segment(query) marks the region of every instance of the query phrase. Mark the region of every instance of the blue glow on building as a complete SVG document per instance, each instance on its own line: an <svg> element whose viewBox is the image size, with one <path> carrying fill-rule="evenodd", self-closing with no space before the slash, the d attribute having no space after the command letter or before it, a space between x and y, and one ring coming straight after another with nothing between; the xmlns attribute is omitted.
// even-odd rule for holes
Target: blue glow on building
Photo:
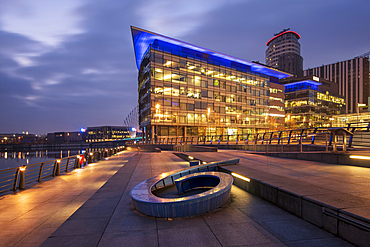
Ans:
<svg viewBox="0 0 370 247"><path fill-rule="evenodd" d="M322 85L322 83L310 80L305 80L303 81L294 82L292 83L284 84L285 88L285 92L292 92L300 90L304 90L309 89L318 91L319 90L318 86L321 85Z"/></svg>
<svg viewBox="0 0 370 247"><path fill-rule="evenodd" d="M200 47L178 40L158 34L134 27L131 27L134 49L137 68L140 69L140 65L145 54L150 46L154 49L158 49L170 52L173 54L189 58L195 58L215 65L219 65L236 69L240 71L250 71L260 73L280 79L293 76L291 74L256 63L251 62L237 58L217 52Z"/></svg>

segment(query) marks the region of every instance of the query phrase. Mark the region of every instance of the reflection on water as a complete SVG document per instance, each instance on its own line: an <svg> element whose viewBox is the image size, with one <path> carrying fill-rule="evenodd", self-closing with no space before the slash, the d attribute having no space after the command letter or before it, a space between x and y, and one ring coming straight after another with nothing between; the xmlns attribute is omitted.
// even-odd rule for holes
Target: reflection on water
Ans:
<svg viewBox="0 0 370 247"><path fill-rule="evenodd" d="M80 154L85 152L85 150L63 150L57 151L53 150L53 151L44 150L42 151L34 151L12 152L0 151L0 170L4 169L17 167L30 164L33 164L50 160L58 159L66 157ZM102 149L88 149L87 152L94 152Z"/></svg>

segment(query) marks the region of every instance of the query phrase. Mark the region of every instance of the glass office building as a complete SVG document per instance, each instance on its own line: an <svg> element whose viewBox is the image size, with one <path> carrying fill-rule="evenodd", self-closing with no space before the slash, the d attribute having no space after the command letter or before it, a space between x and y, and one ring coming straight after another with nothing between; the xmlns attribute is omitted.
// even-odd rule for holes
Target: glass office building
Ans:
<svg viewBox="0 0 370 247"><path fill-rule="evenodd" d="M241 138L247 134L268 128L270 82L276 82L291 75L263 65L243 60L144 30L131 26L137 66L139 70L138 81L139 103L139 123L146 141L155 141L184 140L196 137L219 138L223 140Z"/></svg>
<svg viewBox="0 0 370 247"><path fill-rule="evenodd" d="M285 87L285 96L286 124L288 128L328 127L332 126L333 120L333 116L344 113L345 107L345 102L344 98L338 95L338 84L326 80L315 76L306 76L299 78L288 78L280 81Z"/></svg>

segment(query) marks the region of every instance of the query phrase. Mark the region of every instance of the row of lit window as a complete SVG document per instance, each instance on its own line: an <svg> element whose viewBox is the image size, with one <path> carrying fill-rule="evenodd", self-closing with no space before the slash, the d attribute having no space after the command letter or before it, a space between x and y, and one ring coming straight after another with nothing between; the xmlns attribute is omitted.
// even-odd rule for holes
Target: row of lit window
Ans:
<svg viewBox="0 0 370 247"><path fill-rule="evenodd" d="M245 96L234 94L226 94L222 92L217 92L209 90L203 89L194 88L186 87L180 87L180 89L175 88L171 87L165 87L151 86L151 92L155 94L170 96L176 97L181 95L190 98L198 99L207 98L222 102L242 102L242 99L247 99L247 96ZM248 92L253 96L261 96L260 91L249 89ZM268 92L267 90L262 92Z"/></svg>
<svg viewBox="0 0 370 247"><path fill-rule="evenodd" d="M152 59L156 63L163 65L163 67L171 68L176 70L180 70L187 71L197 74L224 79L240 82L244 80L249 80L256 81L257 77L262 82L268 83L268 78L264 75L258 75L250 71L248 74L243 74L234 70L227 69L223 67L219 66L214 66L204 63L200 63L192 59L188 59L186 60L182 59L177 56L170 56L164 55L160 52L159 54L156 50Z"/></svg>
<svg viewBox="0 0 370 247"><path fill-rule="evenodd" d="M201 85L200 82L203 77L195 75L183 73L182 74L181 70L169 70L158 68L154 68L156 69L152 69L152 76L158 80L171 81L179 83L185 83L187 82ZM253 85L261 87L269 87L269 81L263 78L259 80L255 77L250 76L246 75L228 75L220 73L213 71L209 71L204 73L198 73L201 75L209 77L218 78L214 80L213 86L218 86L217 79L222 79L242 84L249 85ZM194 72L193 66L189 66L187 72Z"/></svg>
<svg viewBox="0 0 370 247"><path fill-rule="evenodd" d="M174 115L167 112L163 114L153 113L151 121L153 123L159 123L159 122L171 124L173 125L178 124L226 124L230 123L247 124L251 124L251 121L258 119L259 121L266 120L267 113L265 112L258 114L256 112L254 118L252 118L248 115L239 114L230 116L226 115L212 114L199 114L189 113L185 115ZM260 119L255 117L260 116Z"/></svg>
<svg viewBox="0 0 370 247"><path fill-rule="evenodd" d="M319 93L318 91L317 95L317 99L326 101L330 101L336 103L344 105L345 104L345 100L342 98L340 98L333 96L330 95L328 94Z"/></svg>

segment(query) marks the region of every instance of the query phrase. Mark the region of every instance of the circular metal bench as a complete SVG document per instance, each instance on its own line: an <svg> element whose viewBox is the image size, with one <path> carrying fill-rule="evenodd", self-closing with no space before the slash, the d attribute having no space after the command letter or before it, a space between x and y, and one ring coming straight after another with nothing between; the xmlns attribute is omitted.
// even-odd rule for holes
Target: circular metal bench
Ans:
<svg viewBox="0 0 370 247"><path fill-rule="evenodd" d="M233 178L229 174L215 171L206 171L211 169L216 170L216 164L213 165L202 165L197 168L190 168L183 170L166 173L150 178L136 185L130 192L134 207L140 212L146 215L157 217L165 217L169 218L176 217L184 217L196 215L209 212L223 206L228 202ZM192 189L213 187L206 191L194 195L176 198L164 198L156 196L151 192L164 187L175 185L176 183L180 188L179 192L185 192Z"/></svg>

